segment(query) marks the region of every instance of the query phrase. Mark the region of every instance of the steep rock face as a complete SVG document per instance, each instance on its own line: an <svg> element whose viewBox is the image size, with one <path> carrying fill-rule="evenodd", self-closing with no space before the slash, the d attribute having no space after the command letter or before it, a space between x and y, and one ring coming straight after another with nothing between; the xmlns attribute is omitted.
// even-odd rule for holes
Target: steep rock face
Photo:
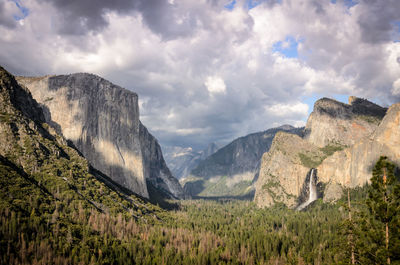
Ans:
<svg viewBox="0 0 400 265"><path fill-rule="evenodd" d="M371 134L376 129L384 115L385 115L386 109L379 106L366 100L354 97L349 97L349 104L345 104L328 98L323 98L317 101L314 106L314 109L309 118L305 130L305 139L319 147L323 147L332 144L346 146L352 145L362 138Z"/></svg>
<svg viewBox="0 0 400 265"><path fill-rule="evenodd" d="M268 207L273 205L277 202L283 202L289 207L294 208L298 203L295 199L300 196L303 184L310 169L309 165L304 160L303 156L298 154L303 154L311 159L310 161L316 160L323 155L323 152L317 147L303 139L300 136L283 132L278 132L273 140L270 150L263 155L259 174L259 178L255 186L256 191L254 200L259 207Z"/></svg>
<svg viewBox="0 0 400 265"><path fill-rule="evenodd" d="M373 167L380 156L384 155L389 157L394 163L400 163L400 102L391 106L381 123L374 133L370 136L360 140L358 143L342 151L336 153L332 156L326 159L318 168L319 176L322 181L326 182L331 181L349 187L354 187L363 185L369 181L371 177Z"/></svg>
<svg viewBox="0 0 400 265"><path fill-rule="evenodd" d="M172 195L173 198L184 198L185 196L184 192L177 179L173 177L163 158L161 148L158 142L155 137L150 134L145 126L140 122L139 132L143 158L144 166L144 174L148 183L152 185L157 189L169 195Z"/></svg>
<svg viewBox="0 0 400 265"><path fill-rule="evenodd" d="M75 146L89 161L94 167L110 177L119 184L144 197L149 197L146 181L154 171L144 166L154 165L150 162L153 158L162 159L162 155L147 152L145 157L143 153L153 141L151 135L139 135L146 130L142 130L139 119L138 98L137 94L115 85L97 76L90 74L79 73L70 75L50 76L35 78L18 77L18 82L28 87L35 99L42 104L47 121L59 130L68 140L72 141ZM147 140L141 143L141 138ZM164 179L160 177L160 184ZM152 179L157 177L153 174Z"/></svg>
<svg viewBox="0 0 400 265"><path fill-rule="evenodd" d="M185 148L174 146L167 146L163 147L163 152L165 160L169 168L174 176L179 179L182 179L186 177L190 174L191 170L195 168L200 162L216 152L218 150L218 146L214 143L210 143L205 150L199 151L194 151L191 147Z"/></svg>
<svg viewBox="0 0 400 265"><path fill-rule="evenodd" d="M13 76L0 66L0 209L16 213L24 224L21 231L34 222L46 230L53 231L54 226L62 224L65 232L67 226L76 228L82 220L77 217L78 209L92 210L107 213L114 216L118 213L125 213L139 219L153 220L156 207L148 203L122 187L105 176L92 169L88 161L75 149L68 145L67 140L52 127L47 124L42 108L33 98L29 90L19 85ZM29 236L39 233L36 227L28 230ZM63 237L64 232L60 232L58 238ZM55 260L49 263L58 263Z"/></svg>
<svg viewBox="0 0 400 265"><path fill-rule="evenodd" d="M196 168L192 170L191 174L185 181L184 187L191 195L208 196L240 196L254 192L253 184L256 179L260 164L260 160L262 156L270 147L275 134L280 131L289 131L293 133L299 133L302 131L291 126L286 125L268 130L263 132L251 134L244 137L240 137L218 151L201 162Z"/></svg>
<svg viewBox="0 0 400 265"><path fill-rule="evenodd" d="M303 202L299 191L304 183L307 173L313 168L317 169L318 182L331 183L354 187L362 185L369 180L371 173L371 165L379 155L389 150L387 145L383 144L387 139L380 142L372 140L374 132L379 133L382 124L389 123L381 120L385 115L387 109L381 107L366 100L350 96L349 105L325 98L318 100L315 104L314 109L308 120L302 138L278 133L269 152L263 156L259 177L256 187L255 201L260 207L270 206L277 202L284 202L288 207L293 207ZM387 136L386 138L396 138L396 133L391 133L395 136Z"/></svg>

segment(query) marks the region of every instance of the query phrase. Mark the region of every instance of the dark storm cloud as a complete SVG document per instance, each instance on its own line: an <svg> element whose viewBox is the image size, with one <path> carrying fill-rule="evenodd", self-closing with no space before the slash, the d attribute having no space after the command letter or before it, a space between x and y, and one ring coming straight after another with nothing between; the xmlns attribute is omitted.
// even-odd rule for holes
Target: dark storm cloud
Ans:
<svg viewBox="0 0 400 265"><path fill-rule="evenodd" d="M391 40L391 34L394 29L393 22L400 20L400 1L396 0L363 0L361 4L362 4L362 11L358 21L361 31L363 41L370 43L379 43L386 42Z"/></svg>
<svg viewBox="0 0 400 265"><path fill-rule="evenodd" d="M171 39L176 37L188 35L196 25L196 20L197 16L195 11L185 10L180 10L176 5L172 4L165 0L98 0L94 2L91 0L41 0L52 4L58 10L58 17L53 21L60 34L75 35L83 35L91 31L98 32L108 26L108 22L105 16L106 12L116 12L120 14L129 14L133 12L139 12L142 16L145 23L151 30L166 39Z"/></svg>
<svg viewBox="0 0 400 265"><path fill-rule="evenodd" d="M58 15L55 23L58 29L59 33L63 34L78 35L82 35L90 31L99 31L108 25L104 15L107 10L124 13L133 10L138 1L132 0L115 0L111 1L107 0L99 0L95 1L87 0L40 0L42 1L50 3L57 9Z"/></svg>
<svg viewBox="0 0 400 265"><path fill-rule="evenodd" d="M10 28L15 28L16 24L16 21L11 14L8 13L6 9L6 3L7 2L4 1L0 2L0 25Z"/></svg>
<svg viewBox="0 0 400 265"><path fill-rule="evenodd" d="M143 0L138 2L137 9L142 15L144 20L150 29L154 32L161 35L164 39L171 39L180 36L184 36L190 34L191 30L196 26L196 13L189 11L185 14L181 14L179 8L171 4L166 1L154 0Z"/></svg>

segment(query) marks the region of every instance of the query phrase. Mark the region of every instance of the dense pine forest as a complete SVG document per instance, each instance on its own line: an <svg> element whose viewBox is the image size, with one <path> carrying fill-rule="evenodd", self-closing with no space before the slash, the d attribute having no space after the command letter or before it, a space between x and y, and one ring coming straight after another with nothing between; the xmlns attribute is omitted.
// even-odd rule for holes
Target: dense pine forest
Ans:
<svg viewBox="0 0 400 265"><path fill-rule="evenodd" d="M395 175L395 167L383 158L375 167L371 185L351 190L337 204L325 204L319 199L302 212L287 209L283 204L267 209L259 209L252 202L237 200L196 200L180 201L175 210L166 211L155 207L144 212L150 205L143 202L142 208L125 212L118 209L107 212L71 200L67 203L52 196L44 189L32 189L28 178L21 178L16 169L2 165L0 217L1 215L0 248L1 264L210 264L352 264L352 259L355 264L387 264L390 257L391 264L399 264L400 258L399 183ZM385 240L385 228L387 223L389 237ZM16 189L7 192L6 187Z"/></svg>

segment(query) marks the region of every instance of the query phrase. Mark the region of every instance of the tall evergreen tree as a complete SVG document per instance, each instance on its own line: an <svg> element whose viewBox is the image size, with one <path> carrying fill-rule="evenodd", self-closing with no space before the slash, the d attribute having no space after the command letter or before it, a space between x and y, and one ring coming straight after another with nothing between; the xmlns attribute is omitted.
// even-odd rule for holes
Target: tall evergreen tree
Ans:
<svg viewBox="0 0 400 265"><path fill-rule="evenodd" d="M400 264L400 232L399 228L400 210L400 185L398 180L395 175L396 166L385 157L381 156L373 170L373 176L371 179L371 186L366 203L370 215L364 215L362 227L360 248L363 255L361 255L365 262L379 264Z"/></svg>

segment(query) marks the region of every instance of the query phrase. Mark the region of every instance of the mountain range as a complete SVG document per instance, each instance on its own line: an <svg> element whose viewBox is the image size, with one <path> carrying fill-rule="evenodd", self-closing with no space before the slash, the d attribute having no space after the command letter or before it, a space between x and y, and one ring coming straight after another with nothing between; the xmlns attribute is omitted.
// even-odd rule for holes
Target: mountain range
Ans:
<svg viewBox="0 0 400 265"><path fill-rule="evenodd" d="M136 93L120 87L96 75L82 73L66 75L35 77L14 77L2 68L4 90L18 88L16 99L22 102L5 102L3 108L15 108L37 124L46 124L46 134L41 125L30 129L48 139L63 139L64 143L86 161L88 173L115 189L155 202L170 198L179 199L194 197L231 197L254 198L255 203L261 207L282 203L293 208L303 203L309 195L311 176L315 176L319 196L326 202L336 201L341 195L344 187L357 187L369 182L372 166L381 155L385 155L395 162L399 162L399 121L398 114L399 104L395 104L388 109L361 98L350 97L348 105L325 97L317 101L304 129L286 125L238 138L221 148L211 143L206 150L197 152L189 148L165 147L166 163L159 143L139 120L138 97ZM10 154L25 152L18 147L20 134L10 120L11 115L4 111L2 121L6 123L2 159L25 169L26 165ZM34 172L38 170L39 164L35 161ZM27 100L20 97L25 92ZM51 138L48 133L59 136ZM10 147L13 140L18 142ZM39 148L46 145L38 143ZM10 107L6 104L15 104Z"/></svg>
<svg viewBox="0 0 400 265"><path fill-rule="evenodd" d="M189 176L181 182L186 192L192 196L211 197L231 196L234 197L251 197L254 193L254 189L253 185L257 179L261 157L270 147L275 134L280 131L297 134L302 132L302 129L296 128L289 125L286 125L260 132L255 133L236 139L199 163L191 172Z"/></svg>

